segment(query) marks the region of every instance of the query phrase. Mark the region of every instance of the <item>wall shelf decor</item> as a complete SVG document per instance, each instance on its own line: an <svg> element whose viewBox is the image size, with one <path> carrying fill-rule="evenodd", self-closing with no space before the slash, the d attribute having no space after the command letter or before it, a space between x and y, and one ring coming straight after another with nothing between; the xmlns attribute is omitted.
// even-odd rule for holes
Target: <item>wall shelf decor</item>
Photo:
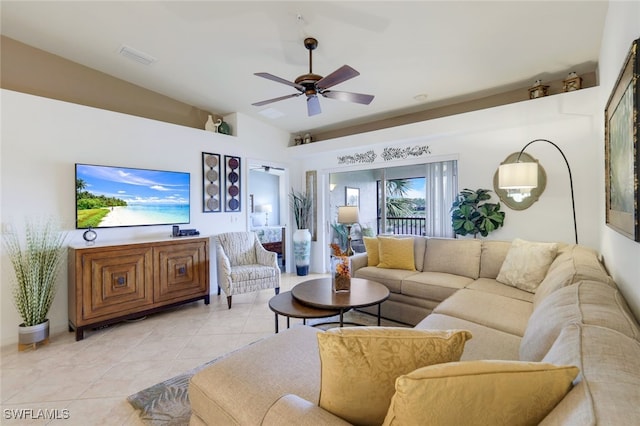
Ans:
<svg viewBox="0 0 640 426"><path fill-rule="evenodd" d="M405 159L408 157L418 157L427 154L431 154L430 147L427 145L423 145L421 146L417 146L401 148L389 147L383 149L382 158L386 161L394 160L399 159Z"/></svg>
<svg viewBox="0 0 640 426"><path fill-rule="evenodd" d="M362 153L358 153L350 155L338 156L338 164L345 164L368 163L373 163L378 155L372 150Z"/></svg>
<svg viewBox="0 0 640 426"><path fill-rule="evenodd" d="M203 213L222 212L221 193L221 172L220 154L202 152L203 179Z"/></svg>
<svg viewBox="0 0 640 426"><path fill-rule="evenodd" d="M240 157L224 155L225 163L225 212L241 212L241 161Z"/></svg>

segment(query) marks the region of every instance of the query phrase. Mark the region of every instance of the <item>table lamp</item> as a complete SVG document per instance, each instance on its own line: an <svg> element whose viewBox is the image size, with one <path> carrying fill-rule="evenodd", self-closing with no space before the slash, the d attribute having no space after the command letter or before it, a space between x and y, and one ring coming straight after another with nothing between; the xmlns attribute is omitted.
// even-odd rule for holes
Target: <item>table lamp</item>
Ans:
<svg viewBox="0 0 640 426"><path fill-rule="evenodd" d="M263 206L263 210L265 213L265 226L269 226L268 219L269 215L272 211L272 206L271 204L267 204Z"/></svg>
<svg viewBox="0 0 640 426"><path fill-rule="evenodd" d="M346 252L347 256L351 256L354 254L353 250L351 246L351 229L352 225L359 222L359 212L357 206L339 206L338 209L338 218L337 222L341 224L345 225L347 233L347 248Z"/></svg>

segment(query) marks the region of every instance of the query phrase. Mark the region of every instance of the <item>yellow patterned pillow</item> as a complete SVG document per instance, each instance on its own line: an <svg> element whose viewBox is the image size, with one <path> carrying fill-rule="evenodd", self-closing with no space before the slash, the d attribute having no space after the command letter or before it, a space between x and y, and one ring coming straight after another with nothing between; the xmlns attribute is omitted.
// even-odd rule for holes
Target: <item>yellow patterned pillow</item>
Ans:
<svg viewBox="0 0 640 426"><path fill-rule="evenodd" d="M387 327L349 327L331 329L318 335L319 350L321 362L321 378L320 407L354 424L366 425L373 424L380 425L384 419L394 392L394 385L396 378L417 368L433 364L460 360L465 343L472 336L468 331L458 330L442 331Z"/></svg>
<svg viewBox="0 0 640 426"><path fill-rule="evenodd" d="M363 240L365 247L367 255L368 266L377 266L379 262L378 238L374 237L363 237Z"/></svg>
<svg viewBox="0 0 640 426"><path fill-rule="evenodd" d="M538 424L564 397L572 387L572 383L579 371L575 366L560 366L544 363L530 363L515 361L492 361L455 362L420 368L396 380L396 391L384 422L388 426L429 424L438 425L525 425Z"/></svg>
<svg viewBox="0 0 640 426"><path fill-rule="evenodd" d="M397 269L401 269L413 271L415 270L414 259L414 238L378 238L379 259L378 268Z"/></svg>

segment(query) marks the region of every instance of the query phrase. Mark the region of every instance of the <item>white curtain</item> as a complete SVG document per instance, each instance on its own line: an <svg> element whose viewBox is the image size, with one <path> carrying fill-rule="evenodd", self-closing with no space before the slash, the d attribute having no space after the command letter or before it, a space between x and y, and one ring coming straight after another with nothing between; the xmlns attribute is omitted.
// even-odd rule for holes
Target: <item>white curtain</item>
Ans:
<svg viewBox="0 0 640 426"><path fill-rule="evenodd" d="M454 234L451 222L451 218L450 209L455 199L457 192L457 160L440 162L427 163L425 175L426 179L426 212L426 236L439 237L453 238Z"/></svg>

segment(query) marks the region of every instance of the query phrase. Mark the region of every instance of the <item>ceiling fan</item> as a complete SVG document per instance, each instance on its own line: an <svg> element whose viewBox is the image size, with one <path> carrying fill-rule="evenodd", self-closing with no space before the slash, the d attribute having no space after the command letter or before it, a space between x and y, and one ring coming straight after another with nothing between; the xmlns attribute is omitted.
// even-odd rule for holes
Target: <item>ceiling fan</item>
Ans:
<svg viewBox="0 0 640 426"><path fill-rule="evenodd" d="M252 106L262 106L271 103L299 96L303 94L307 96L307 104L308 116L320 114L321 110L318 95L328 98L368 105L375 99L373 95L362 94L349 92L328 90L329 88L346 81L361 74L348 65L344 65L325 77L312 73L312 52L318 46L318 41L314 38L309 38L304 39L304 46L309 52L309 73L297 77L294 82L289 81L271 74L263 72L255 73L254 75L294 87L299 92L259 102L253 103Z"/></svg>

